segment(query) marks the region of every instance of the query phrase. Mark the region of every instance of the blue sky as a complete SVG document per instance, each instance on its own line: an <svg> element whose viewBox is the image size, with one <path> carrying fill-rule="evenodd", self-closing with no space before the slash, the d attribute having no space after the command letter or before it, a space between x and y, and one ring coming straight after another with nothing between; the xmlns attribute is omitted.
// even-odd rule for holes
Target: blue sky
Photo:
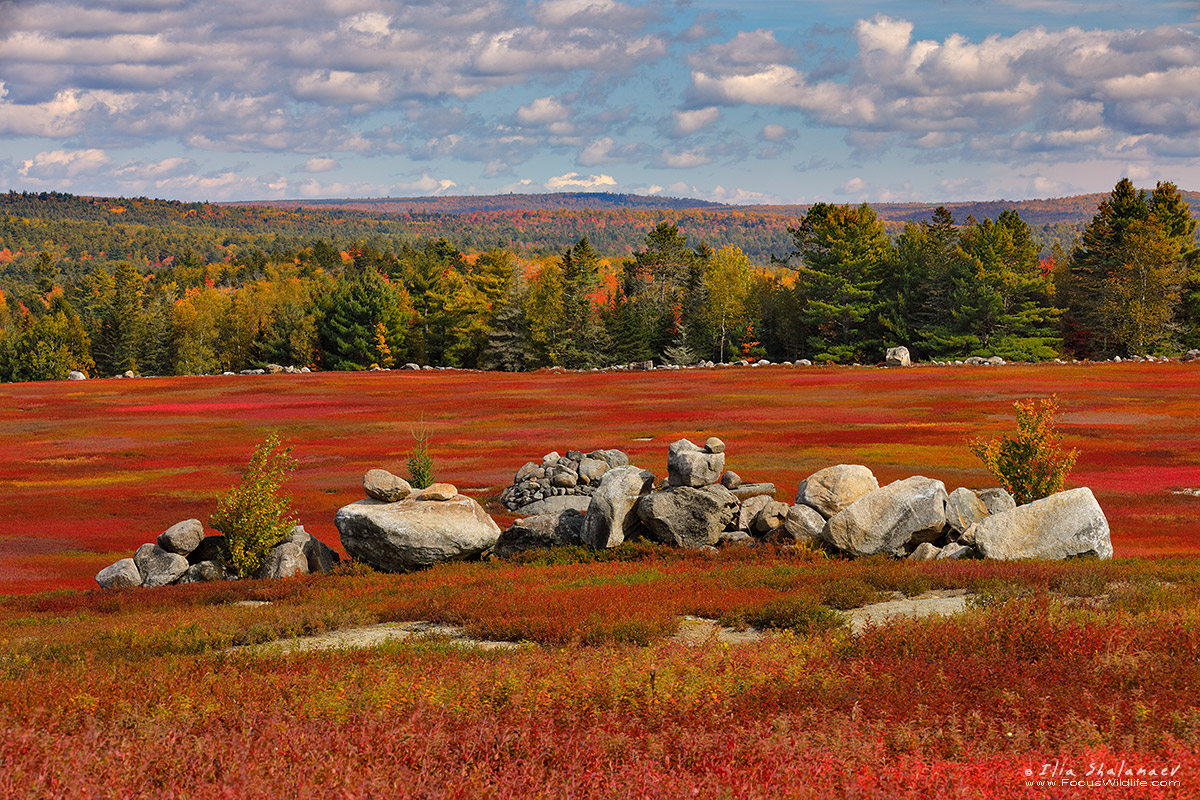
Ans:
<svg viewBox="0 0 1200 800"><path fill-rule="evenodd" d="M1164 178L1200 190L1200 3L1169 0L1078 2L1074 0L798 0L445 0L415 4L382 0L0 0L0 189L210 200L604 190L685 196L737 203L784 203L1029 198L1108 190L1122 176L1146 186Z"/></svg>

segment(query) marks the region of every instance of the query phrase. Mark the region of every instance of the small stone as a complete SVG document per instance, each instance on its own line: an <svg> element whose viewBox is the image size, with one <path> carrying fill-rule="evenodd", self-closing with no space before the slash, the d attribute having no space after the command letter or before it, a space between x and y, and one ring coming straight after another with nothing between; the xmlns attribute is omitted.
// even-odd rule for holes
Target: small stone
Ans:
<svg viewBox="0 0 1200 800"><path fill-rule="evenodd" d="M68 380L79 381L86 380L87 376L82 372L77 370L69 371Z"/></svg>
<svg viewBox="0 0 1200 800"><path fill-rule="evenodd" d="M720 439L716 437L711 437L706 440L705 445L706 451L712 454L721 453L725 452L725 443Z"/></svg>
<svg viewBox="0 0 1200 800"><path fill-rule="evenodd" d="M809 540L822 540L826 522L825 518L817 511L811 507L801 503L790 506L783 527L795 542L801 542Z"/></svg>
<svg viewBox="0 0 1200 800"><path fill-rule="evenodd" d="M448 483L435 483L417 493L416 500L437 501L444 501L453 500L458 494L457 488L453 485Z"/></svg>
<svg viewBox="0 0 1200 800"><path fill-rule="evenodd" d="M728 489L733 490L740 488L742 485L742 479L738 474L732 471L726 470L721 477L721 485Z"/></svg>
<svg viewBox="0 0 1200 800"><path fill-rule="evenodd" d="M405 480L383 469L369 469L364 475L362 484L364 492L370 497L385 502L397 502L408 497L412 491L411 485Z"/></svg>
<svg viewBox="0 0 1200 800"><path fill-rule="evenodd" d="M908 560L921 561L928 561L933 560L940 555L941 549L928 542L923 542L917 546L913 552L907 556Z"/></svg>
<svg viewBox="0 0 1200 800"><path fill-rule="evenodd" d="M972 552L972 548L960 542L953 542L946 545L935 557L936 560L954 560L969 557Z"/></svg>
<svg viewBox="0 0 1200 800"><path fill-rule="evenodd" d="M789 512L789 506L785 503L773 500L769 500L754 518L753 523L753 532L757 535L767 535L785 524Z"/></svg>

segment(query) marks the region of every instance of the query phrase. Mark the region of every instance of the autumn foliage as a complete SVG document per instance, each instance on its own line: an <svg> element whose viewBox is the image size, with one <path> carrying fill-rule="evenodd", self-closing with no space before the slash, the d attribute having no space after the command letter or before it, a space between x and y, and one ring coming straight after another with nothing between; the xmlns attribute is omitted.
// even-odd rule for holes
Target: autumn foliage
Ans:
<svg viewBox="0 0 1200 800"><path fill-rule="evenodd" d="M1031 398L1014 402L1018 432L1016 436L988 439L975 439L969 447L1014 498L1018 504L1025 504L1061 491L1066 477L1078 459L1078 450L1064 450L1061 436L1056 429L1056 420L1059 409L1057 395L1040 400Z"/></svg>

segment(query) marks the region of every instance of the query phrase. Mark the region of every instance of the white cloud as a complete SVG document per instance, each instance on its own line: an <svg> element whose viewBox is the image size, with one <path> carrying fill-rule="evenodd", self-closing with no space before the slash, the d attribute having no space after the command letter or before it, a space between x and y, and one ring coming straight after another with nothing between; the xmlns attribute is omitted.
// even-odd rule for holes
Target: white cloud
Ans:
<svg viewBox="0 0 1200 800"><path fill-rule="evenodd" d="M112 160L102 149L88 149L75 151L57 150L37 153L32 159L22 161L24 165L17 170L23 177L39 181L60 181L64 179L74 179L82 174L95 172L110 164Z"/></svg>
<svg viewBox="0 0 1200 800"><path fill-rule="evenodd" d="M768 124L763 127L760 135L763 140L773 142L779 142L784 140L792 134L785 126L778 124Z"/></svg>
<svg viewBox="0 0 1200 800"><path fill-rule="evenodd" d="M304 165L303 171L309 173L320 173L338 169L341 165L337 159L330 157L315 157L307 160Z"/></svg>
<svg viewBox="0 0 1200 800"><path fill-rule="evenodd" d="M714 160L703 148L693 148L678 152L666 150L661 151L658 161L661 166L680 169L686 169L709 164Z"/></svg>
<svg viewBox="0 0 1200 800"><path fill-rule="evenodd" d="M866 180L860 177L855 177L841 184L835 191L839 195L863 195L869 191L870 187Z"/></svg>
<svg viewBox="0 0 1200 800"><path fill-rule="evenodd" d="M675 135L683 137L712 126L720 117L721 113L718 108L711 106L702 109L673 112L673 118L674 122L673 127Z"/></svg>
<svg viewBox="0 0 1200 800"><path fill-rule="evenodd" d="M616 186L616 181L612 176L604 174L582 177L576 172L570 172L560 176L553 177L546 181L545 187L552 190L565 189L587 189Z"/></svg>

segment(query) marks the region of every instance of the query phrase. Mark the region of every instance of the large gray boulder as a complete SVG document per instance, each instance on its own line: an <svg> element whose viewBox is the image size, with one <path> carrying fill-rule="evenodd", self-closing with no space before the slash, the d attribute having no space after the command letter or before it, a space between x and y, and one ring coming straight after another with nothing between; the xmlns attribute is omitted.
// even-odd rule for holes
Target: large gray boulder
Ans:
<svg viewBox="0 0 1200 800"><path fill-rule="evenodd" d="M653 490L655 475L631 465L611 468L603 477L588 505L583 528L583 543L599 549L619 546L640 524L636 508L639 498Z"/></svg>
<svg viewBox="0 0 1200 800"><path fill-rule="evenodd" d="M286 578L309 573L308 562L301 545L291 541L284 541L268 552L254 576L258 578L277 579Z"/></svg>
<svg viewBox="0 0 1200 800"><path fill-rule="evenodd" d="M198 519L188 519L175 524L158 536L157 545L166 551L186 556L196 549L205 537L203 525Z"/></svg>
<svg viewBox="0 0 1200 800"><path fill-rule="evenodd" d="M397 502L408 497L413 491L411 485L405 480L386 470L377 468L368 470L364 475L362 484L364 492L368 497L385 502Z"/></svg>
<svg viewBox="0 0 1200 800"><path fill-rule="evenodd" d="M723 450L717 453L711 453L686 439L681 439L669 445L668 462L668 485L698 487L719 483L725 464L725 454Z"/></svg>
<svg viewBox="0 0 1200 800"><path fill-rule="evenodd" d="M212 561L223 562L226 537L222 534L206 536L194 550L187 555L188 562L193 565L205 561Z"/></svg>
<svg viewBox="0 0 1200 800"><path fill-rule="evenodd" d="M987 507L974 492L965 488L957 488L948 495L946 506L947 525L961 536L970 526L985 519L989 514Z"/></svg>
<svg viewBox="0 0 1200 800"><path fill-rule="evenodd" d="M783 524L783 529L796 543L812 540L822 540L826 524L825 518L812 507L799 503L789 507L786 519Z"/></svg>
<svg viewBox="0 0 1200 800"><path fill-rule="evenodd" d="M914 476L887 485L866 494L829 519L825 536L828 541L841 550L854 555L869 555L880 553L903 556L909 546L937 538L945 525L945 503L948 495L942 482L921 476Z"/></svg>
<svg viewBox="0 0 1200 800"><path fill-rule="evenodd" d="M754 521L758 514L768 503L774 501L770 495L757 495L742 500L737 519L736 529L752 532Z"/></svg>
<svg viewBox="0 0 1200 800"><path fill-rule="evenodd" d="M628 466L630 462L627 454L622 451L615 449L599 449L587 454L587 458L601 460L607 463L610 469L622 466Z"/></svg>
<svg viewBox="0 0 1200 800"><path fill-rule="evenodd" d="M340 562L340 555L335 551L307 532L303 526L296 525L285 541L293 543L299 546L305 558L307 565L307 571L311 573L330 573Z"/></svg>
<svg viewBox="0 0 1200 800"><path fill-rule="evenodd" d="M495 555L504 558L525 550L556 547L580 544L582 540L584 513L569 509L557 514L544 514L517 520L502 532L492 551Z"/></svg>
<svg viewBox="0 0 1200 800"><path fill-rule="evenodd" d="M799 484L795 502L805 504L817 510L827 519L832 517L866 494L879 488L879 483L869 468L861 465L840 464L819 470L811 475Z"/></svg>
<svg viewBox="0 0 1200 800"><path fill-rule="evenodd" d="M1058 493L986 518L975 527L974 536L977 548L985 558L1008 560L1025 558L1060 559L1076 556L1093 556L1104 559L1113 557L1109 526L1102 510L1090 489L1085 487Z"/></svg>
<svg viewBox="0 0 1200 800"><path fill-rule="evenodd" d="M885 359L886 365L890 367L907 367L911 366L911 356L907 347L903 346L898 346L887 349Z"/></svg>
<svg viewBox="0 0 1200 800"><path fill-rule="evenodd" d="M679 486L643 497L637 504L637 515L649 529L653 538L662 543L681 548L694 548L716 544L727 527L731 526L738 511L738 501L728 489L718 485L709 485L703 487Z"/></svg>
<svg viewBox="0 0 1200 800"><path fill-rule="evenodd" d="M752 522L751 533L757 536L766 536L784 525L790 510L788 504L770 499L755 516Z"/></svg>
<svg viewBox="0 0 1200 800"><path fill-rule="evenodd" d="M999 514L1016 508L1016 502L1012 495L1002 487L993 487L980 490L976 495L985 506L989 515Z"/></svg>
<svg viewBox="0 0 1200 800"><path fill-rule="evenodd" d="M124 558L106 567L96 574L96 580L100 588L106 589L122 587L134 587L142 585L142 578L133 558Z"/></svg>
<svg viewBox="0 0 1200 800"><path fill-rule="evenodd" d="M202 561L191 565L178 582L182 584L189 583L219 581L224 580L233 580L236 576L225 568L219 561Z"/></svg>
<svg viewBox="0 0 1200 800"><path fill-rule="evenodd" d="M185 573L189 566L186 557L167 551L155 544L148 543L140 546L133 557L138 571L142 578L142 585L148 587L164 586L175 582Z"/></svg>
<svg viewBox="0 0 1200 800"><path fill-rule="evenodd" d="M450 500L440 501L408 499L395 503L383 503L369 498L343 507L336 513L335 522L343 547L352 557L384 572L400 572L426 567L442 561L473 558L495 545L502 531L475 500L461 495Z"/></svg>

